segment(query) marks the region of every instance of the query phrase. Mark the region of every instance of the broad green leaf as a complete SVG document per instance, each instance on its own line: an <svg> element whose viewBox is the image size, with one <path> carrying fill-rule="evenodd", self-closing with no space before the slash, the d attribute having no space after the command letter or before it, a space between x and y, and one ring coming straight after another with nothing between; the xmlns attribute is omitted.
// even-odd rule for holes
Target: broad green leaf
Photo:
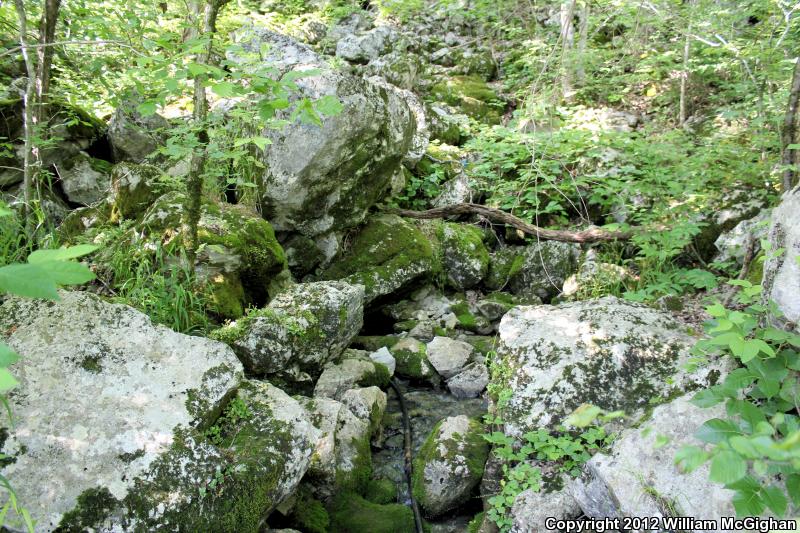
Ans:
<svg viewBox="0 0 800 533"><path fill-rule="evenodd" d="M315 101L315 106L318 112L327 116L334 116L340 114L344 107L335 95L326 95Z"/></svg>
<svg viewBox="0 0 800 533"><path fill-rule="evenodd" d="M747 471L747 463L740 455L732 451L723 451L716 454L711 460L710 475L711 480L722 484L727 485L739 480L745 476Z"/></svg>
<svg viewBox="0 0 800 533"><path fill-rule="evenodd" d="M57 286L46 270L41 269L38 265L26 264L13 264L0 267L0 293L7 293L30 298L41 298L53 300L59 299L57 291Z"/></svg>
<svg viewBox="0 0 800 533"><path fill-rule="evenodd" d="M795 505L800 505L800 473L796 473L788 476L786 480L786 485L787 491L792 500Z"/></svg>
<svg viewBox="0 0 800 533"><path fill-rule="evenodd" d="M724 306L723 307L720 303L716 303L706 308L706 312L713 317L721 317L726 315L727 311Z"/></svg>
<svg viewBox="0 0 800 533"><path fill-rule="evenodd" d="M96 278L95 274L88 268L82 264L70 261L50 261L48 262L38 263L36 266L47 273L47 274L57 285L74 285L83 284Z"/></svg>
<svg viewBox="0 0 800 533"><path fill-rule="evenodd" d="M695 437L704 442L714 444L724 441L733 436L741 434L740 430L732 421L715 418L707 421L695 432Z"/></svg>
<svg viewBox="0 0 800 533"><path fill-rule="evenodd" d="M4 368L0 368L0 393L4 393L10 390L19 384L19 383L14 377L8 369Z"/></svg>
<svg viewBox="0 0 800 533"><path fill-rule="evenodd" d="M716 405L724 400L724 396L718 393L715 388L710 388L701 390L694 395L691 400L691 403L702 408L707 408Z"/></svg>
<svg viewBox="0 0 800 533"><path fill-rule="evenodd" d="M97 250L98 246L84 244L65 248L37 250L31 253L28 257L28 262L32 264L41 263L47 261L64 261L81 257L89 254Z"/></svg>
<svg viewBox="0 0 800 533"><path fill-rule="evenodd" d="M729 443L733 449L735 451L741 455L749 459L756 459L762 456L758 450L748 438L743 436L738 435L730 438Z"/></svg>
<svg viewBox="0 0 800 533"><path fill-rule="evenodd" d="M596 406L589 404L582 404L562 422L567 426L571 426L580 428L588 426L593 423L602 412L602 409Z"/></svg>
<svg viewBox="0 0 800 533"><path fill-rule="evenodd" d="M684 473L689 473L695 470L700 466L705 463L709 456L708 452L697 446L685 445L678 449L675 455L674 461Z"/></svg>
<svg viewBox="0 0 800 533"><path fill-rule="evenodd" d="M150 116L155 114L157 109L156 102L151 101L147 101L142 103L137 106L137 112L144 117Z"/></svg>
<svg viewBox="0 0 800 533"><path fill-rule="evenodd" d="M224 81L216 83L211 86L211 90L220 97L225 98L233 96L238 93L238 86L233 83Z"/></svg>
<svg viewBox="0 0 800 533"><path fill-rule="evenodd" d="M761 496L763 501L767 506L771 510L779 517L783 516L786 510L788 504L787 499L782 489L776 486L771 486L763 488Z"/></svg>
<svg viewBox="0 0 800 533"><path fill-rule="evenodd" d="M19 359L19 355L13 351L10 347L1 341L0 342L0 367L6 367L18 361Z"/></svg>

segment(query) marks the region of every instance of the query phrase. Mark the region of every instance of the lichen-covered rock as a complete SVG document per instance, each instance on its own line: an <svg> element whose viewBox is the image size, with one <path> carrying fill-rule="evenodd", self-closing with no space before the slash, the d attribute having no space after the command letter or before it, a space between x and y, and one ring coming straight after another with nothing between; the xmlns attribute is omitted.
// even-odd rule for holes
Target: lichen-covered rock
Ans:
<svg viewBox="0 0 800 533"><path fill-rule="evenodd" d="M294 285L273 299L267 307L252 312L245 317L216 331L213 336L229 343L248 369L254 373L264 375L276 374L288 379L300 381L319 376L325 364L338 358L358 333L363 323L363 287L342 282L314 282Z"/></svg>
<svg viewBox="0 0 800 533"><path fill-rule="evenodd" d="M706 203L707 207L697 214L695 222L700 226L700 231L694 238L693 245L694 251L704 259L709 260L718 252L715 242L722 233L732 230L741 222L752 218L767 210L768 203L763 190L739 190L735 192L725 192L714 197L709 198Z"/></svg>
<svg viewBox="0 0 800 533"><path fill-rule="evenodd" d="M721 233L714 243L714 245L718 252L714 257L715 261L722 262L732 261L740 267L743 263L746 249L749 241L752 241L754 258L761 248L760 243L762 239L767 237L770 223L771 210L765 210L754 217L740 222L731 230Z"/></svg>
<svg viewBox="0 0 800 533"><path fill-rule="evenodd" d="M424 67L418 55L407 52L396 50L371 61L370 61L366 68L367 74L380 76L393 85L405 90L413 90L417 84L421 75L424 73Z"/></svg>
<svg viewBox="0 0 800 533"><path fill-rule="evenodd" d="M451 179L442 184L440 194L433 200L433 207L441 207L461 203L471 203L476 201L479 193L473 188L470 178L464 173L460 173Z"/></svg>
<svg viewBox="0 0 800 533"><path fill-rule="evenodd" d="M399 376L416 380L428 380L433 377L436 373L427 357L426 345L413 337L407 337L400 340L391 347L390 350L396 361L396 368L395 373Z"/></svg>
<svg viewBox="0 0 800 533"><path fill-rule="evenodd" d="M330 398L340 400L345 392L358 386L365 387L374 386L387 386L390 378L388 368L384 365L370 359L368 353L348 348L344 353L340 362L326 365L316 384L313 396Z"/></svg>
<svg viewBox="0 0 800 533"><path fill-rule="evenodd" d="M329 499L339 491L358 491L363 490L370 478L372 470L370 442L371 427L370 419L360 419L343 403L327 398L319 398L309 399L301 398L301 401L309 411L314 424L321 432L309 467L308 478L317 496L324 499Z"/></svg>
<svg viewBox="0 0 800 533"><path fill-rule="evenodd" d="M414 460L413 479L413 494L427 516L435 517L460 506L467 502L473 489L477 486L482 477L489 450L488 442L483 438L484 428L477 420L461 415L444 419L434 427Z"/></svg>
<svg viewBox="0 0 800 533"><path fill-rule="evenodd" d="M732 517L736 515L732 502L735 492L709 480L709 463L704 464L689 474L682 473L675 464L676 452L685 445L703 446L693 435L703 423L713 418L725 418L725 407L721 404L709 409L700 408L690 404L690 394L654 409L650 419L640 426L626 431L615 441L610 452L596 454L584 467L584 474L570 485L569 491L588 517L620 516L639 517L661 517L667 512L674 516L690 516L700 520L718 520L724 516Z"/></svg>
<svg viewBox="0 0 800 533"><path fill-rule="evenodd" d="M608 263L600 263L593 260L587 260L580 267L577 273L570 275L564 282L561 294L565 297L573 297L577 298L594 296L605 293L614 288L633 278L632 273L622 266Z"/></svg>
<svg viewBox="0 0 800 533"><path fill-rule="evenodd" d="M416 125L411 144L403 160L403 164L409 168L413 168L422 158L425 154L428 147L430 134L428 130L425 108L420 100L414 93L409 90L400 88L390 83L381 77L375 76L367 79L372 83L394 93L406 103L411 111Z"/></svg>
<svg viewBox="0 0 800 533"><path fill-rule="evenodd" d="M481 362L472 362L463 367L460 371L448 379L446 382L448 389L452 395L459 399L468 398L478 398L488 384L490 379L489 372L485 364Z"/></svg>
<svg viewBox="0 0 800 533"><path fill-rule="evenodd" d="M502 247L494 253L486 281L486 286L493 290L508 289L516 295L532 298L536 297L547 301L560 292L565 280L578 269L578 262L580 255L580 247L576 244L552 241L542 241L523 247Z"/></svg>
<svg viewBox="0 0 800 533"><path fill-rule="evenodd" d="M108 138L111 145L115 161L119 162L124 161L141 162L164 142L164 136L168 123L165 118L157 114L144 116L138 111L138 106L141 102L136 99L127 99L121 103L112 116L108 125Z"/></svg>
<svg viewBox="0 0 800 533"><path fill-rule="evenodd" d="M582 514L581 508L568 489L562 486L562 489L549 490L543 489L536 491L529 489L520 493L515 499L509 515L512 522L511 533L557 533L561 530L545 528L545 522L548 517L557 520L575 519Z"/></svg>
<svg viewBox="0 0 800 533"><path fill-rule="evenodd" d="M689 375L686 369L690 360L690 348L695 342L670 315L639 304L627 302L614 297L550 306L520 306L509 311L500 323L496 363L506 369L496 385L511 389L513 393L503 412L506 434L518 437L528 431L556 424L582 404L587 403L609 410L624 410L634 421L637 411L658 398L666 398L694 387L711 385L720 375L720 368L704 367Z"/></svg>
<svg viewBox="0 0 800 533"><path fill-rule="evenodd" d="M61 185L65 195L70 202L87 206L98 202L107 196L110 188L110 178L109 174L111 166L108 162L93 158L84 152L80 152L57 167Z"/></svg>
<svg viewBox="0 0 800 533"><path fill-rule="evenodd" d="M100 490L110 499L123 500L136 492L137 480L164 462L181 440L179 433L212 423L243 378L242 366L228 346L211 340L179 334L163 326L153 325L147 316L127 306L109 304L85 292L61 292L61 300L55 303L14 299L7 299L0 308L0 332L12 332L6 342L23 357L12 368L21 385L8 398L15 417L2 451L15 459L3 469L3 475L14 480L14 489L43 531L52 531L77 504L85 491ZM196 498L198 485L192 485L192 496Z"/></svg>
<svg viewBox="0 0 800 533"><path fill-rule="evenodd" d="M149 165L126 162L122 162L114 166L111 171L111 190L110 201L112 205L111 220L122 219L136 219L146 211L159 197L158 179L163 173L156 167Z"/></svg>
<svg viewBox="0 0 800 533"><path fill-rule="evenodd" d="M785 249L783 254L769 254L764 266L763 287L762 292L765 302L774 301L784 316L775 319L777 323L792 327L800 332L800 259L800 191L800 186L784 195L780 205L773 210L768 239L772 250Z"/></svg>
<svg viewBox="0 0 800 533"><path fill-rule="evenodd" d="M336 56L354 63L366 63L373 59L375 59L387 52L393 41L396 37L394 32L389 26L379 26L370 30L360 34L350 34L345 36L339 40L336 46Z"/></svg>
<svg viewBox="0 0 800 533"><path fill-rule="evenodd" d="M370 435L373 437L382 430L382 421L387 405L387 394L375 385L370 387L356 388L346 391L341 397L341 402L348 407L353 414L359 419L369 421L370 431Z"/></svg>
<svg viewBox="0 0 800 533"><path fill-rule="evenodd" d="M380 215L372 218L359 232L347 253L323 272L320 279L343 279L351 283L364 285L367 304L381 296L385 296L407 288L410 284L431 276L436 268L436 257L429 239L414 224L395 215Z"/></svg>
<svg viewBox="0 0 800 533"><path fill-rule="evenodd" d="M456 76L444 79L433 86L431 90L432 96L459 109L465 114L477 120L489 123L499 123L501 112L504 106L497 95L485 81L478 76L471 75L467 76Z"/></svg>
<svg viewBox="0 0 800 533"><path fill-rule="evenodd" d="M470 360L474 349L471 345L465 342L452 339L448 337L436 336L427 345L426 351L428 360L437 372L446 379L450 378L461 371L467 364Z"/></svg>
<svg viewBox="0 0 800 533"><path fill-rule="evenodd" d="M288 73L318 69L318 74L294 80L298 88L292 99L303 97L313 100L336 98L342 107L340 112L321 117L321 125L290 123L280 130L268 129L262 134L272 141L263 154L266 170L262 195L265 216L278 231L296 233L311 237L326 235L334 230L340 232L356 226L364 220L369 209L386 194L392 175L410 148L415 129L415 121L407 104L397 93L334 69L307 47L267 30L256 28L241 32L239 40L245 49L257 51L269 44L269 65L275 68L276 78ZM279 111L279 118L288 118L292 110Z"/></svg>
<svg viewBox="0 0 800 533"><path fill-rule="evenodd" d="M463 290L476 286L486 275L489 268L489 254L483 243L483 234L479 228L473 226L451 223L443 223L440 234L443 256L443 264L448 282L452 287L458 290Z"/></svg>
<svg viewBox="0 0 800 533"><path fill-rule="evenodd" d="M203 205L198 226L199 245L195 270L198 280L209 285L215 312L223 317L233 319L241 317L247 305L263 305L279 288L285 279L286 262L285 255L275 236L272 226L251 209L243 205L236 205L206 201ZM160 197L144 214L138 228L152 238L162 239L164 235L181 235L184 229L182 222L186 197L182 192L170 192Z"/></svg>
<svg viewBox="0 0 800 533"><path fill-rule="evenodd" d="M426 115L428 118L429 127L431 134L431 139L435 139L447 144L457 146L461 143L461 126L463 121L468 121L467 117L462 115L458 117L444 104L433 104L428 106Z"/></svg>

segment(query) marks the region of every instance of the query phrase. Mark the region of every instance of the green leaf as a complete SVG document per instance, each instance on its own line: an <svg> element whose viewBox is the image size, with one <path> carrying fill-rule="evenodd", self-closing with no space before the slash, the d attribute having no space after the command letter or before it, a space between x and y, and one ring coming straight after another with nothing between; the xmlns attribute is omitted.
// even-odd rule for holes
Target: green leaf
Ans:
<svg viewBox="0 0 800 533"><path fill-rule="evenodd" d="M212 92L223 98L231 97L237 94L239 88L236 84L229 82L224 81L213 84L211 87Z"/></svg>
<svg viewBox="0 0 800 533"><path fill-rule="evenodd" d="M684 473L690 473L706 462L709 457L709 453L697 446L685 445L678 449L675 455L674 461Z"/></svg>
<svg viewBox="0 0 800 533"><path fill-rule="evenodd" d="M800 474L795 473L788 476L786 480L786 485L787 491L791 498L794 505L800 505Z"/></svg>
<svg viewBox="0 0 800 533"><path fill-rule="evenodd" d="M747 477L736 484L735 493L732 500L738 517L749 516L758 516L763 512L765 505L760 496L760 487L756 481L751 478ZM747 485L740 487L743 481L748 481ZM750 485L755 483L755 489Z"/></svg>
<svg viewBox="0 0 800 533"><path fill-rule="evenodd" d="M70 261L51 261L37 264L36 266L46 272L50 279L59 285L74 285L83 284L96 278L95 274L88 268L82 264Z"/></svg>
<svg viewBox="0 0 800 533"><path fill-rule="evenodd" d="M774 486L764 487L761 494L762 499L769 509L771 509L778 517L782 517L785 513L788 504L787 499L783 491L778 487Z"/></svg>
<svg viewBox="0 0 800 533"><path fill-rule="evenodd" d="M734 451L749 459L756 459L763 456L748 438L740 435L730 437L729 442Z"/></svg>
<svg viewBox="0 0 800 533"><path fill-rule="evenodd" d="M335 95L326 95L315 101L315 106L318 112L327 116L334 116L340 114L344 107Z"/></svg>
<svg viewBox="0 0 800 533"><path fill-rule="evenodd" d="M724 398L724 396L718 393L715 388L710 388L701 390L694 395L691 400L691 403L702 408L707 408L719 404Z"/></svg>
<svg viewBox="0 0 800 533"><path fill-rule="evenodd" d="M28 262L32 264L36 264L48 261L64 261L81 257L89 254L97 250L98 246L84 244L65 248L53 249L37 250L31 253L28 258Z"/></svg>
<svg viewBox="0 0 800 533"><path fill-rule="evenodd" d="M706 312L713 317L718 318L726 315L727 311L724 306L723 307L720 303L716 303L706 308Z"/></svg>
<svg viewBox="0 0 800 533"><path fill-rule="evenodd" d="M576 427L580 428L588 426L593 423L602 412L602 409L596 406L589 404L582 404L563 421L564 425Z"/></svg>
<svg viewBox="0 0 800 533"><path fill-rule="evenodd" d="M6 367L18 361L20 357L7 345L0 340L0 367Z"/></svg>
<svg viewBox="0 0 800 533"><path fill-rule="evenodd" d="M733 436L741 434L740 430L732 421L715 418L707 421L695 432L695 437L704 442L714 444L724 441Z"/></svg>
<svg viewBox="0 0 800 533"><path fill-rule="evenodd" d="M142 103L137 106L137 111L141 116L145 117L153 115L156 113L156 102L151 101L147 101Z"/></svg>
<svg viewBox="0 0 800 533"><path fill-rule="evenodd" d="M10 390L19 384L19 383L14 377L8 369L4 368L0 368L0 393L4 393Z"/></svg>
<svg viewBox="0 0 800 533"><path fill-rule="evenodd" d="M711 480L726 485L730 484L741 479L746 475L747 469L747 464L743 458L738 454L732 451L723 451L716 454L711 460L710 477Z"/></svg>
<svg viewBox="0 0 800 533"><path fill-rule="evenodd" d="M42 269L37 265L27 264L13 264L0 267L0 293L4 292L7 293L30 298L41 298L54 300L60 299L57 292L57 285L46 271Z"/></svg>

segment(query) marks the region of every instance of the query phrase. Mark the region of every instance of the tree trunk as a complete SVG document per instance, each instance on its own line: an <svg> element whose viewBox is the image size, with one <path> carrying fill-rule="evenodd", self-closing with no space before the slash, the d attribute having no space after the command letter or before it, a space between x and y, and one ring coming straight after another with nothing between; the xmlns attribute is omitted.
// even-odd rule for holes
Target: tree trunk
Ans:
<svg viewBox="0 0 800 533"><path fill-rule="evenodd" d="M36 158L34 140L36 123L34 114L36 79L36 69L27 38L27 17L23 0L15 0L15 6L18 18L20 47L26 69L27 77L26 89L23 95L24 128L23 183L23 192L24 204L23 209L26 231L30 238L32 231L32 204L35 199L34 192L34 181L36 173Z"/></svg>
<svg viewBox="0 0 800 533"><path fill-rule="evenodd" d="M782 187L784 192L791 190L797 182L798 154L798 150L792 146L798 144L797 118L798 106L800 102L800 61L796 60L793 72L792 82L785 114L782 132L782 165L784 166Z"/></svg>
<svg viewBox="0 0 800 533"><path fill-rule="evenodd" d="M683 58L683 63L680 82L679 118L679 125L683 126L688 118L687 111L687 89L689 74L689 68L690 48L691 42L690 33L691 29L689 29L686 34L684 39Z"/></svg>
<svg viewBox="0 0 800 533"><path fill-rule="evenodd" d="M198 226L201 214L204 172L207 159L207 146L209 141L207 125L208 105L204 84L207 77L203 74L194 77L194 102L193 119L199 144L192 155L189 173L187 179L187 197L186 215L187 237L187 254L190 266L194 268L197 250L199 246L198 237ZM209 0L205 4L202 28L202 34L208 36L208 42L203 51L197 55L196 60L198 64L208 64L212 53L213 37L216 30L216 22L220 9L230 0Z"/></svg>
<svg viewBox="0 0 800 533"><path fill-rule="evenodd" d="M562 3L560 15L562 51L561 58L561 82L562 96L564 100L570 100L572 96L572 70L569 64L571 53L574 43L574 28L573 21L577 0L569 0Z"/></svg>
<svg viewBox="0 0 800 533"><path fill-rule="evenodd" d="M50 45L55 41L55 33L61 0L46 0L39 26L39 42L40 46L37 51L38 56L36 93L37 99L37 122L41 124L48 118L47 108L52 60L54 53L54 47Z"/></svg>
<svg viewBox="0 0 800 533"><path fill-rule="evenodd" d="M586 74L585 72L585 59L588 41L589 16L590 14L589 0L584 0L579 16L580 20L579 30L578 53L576 72L576 81L579 86L584 86Z"/></svg>

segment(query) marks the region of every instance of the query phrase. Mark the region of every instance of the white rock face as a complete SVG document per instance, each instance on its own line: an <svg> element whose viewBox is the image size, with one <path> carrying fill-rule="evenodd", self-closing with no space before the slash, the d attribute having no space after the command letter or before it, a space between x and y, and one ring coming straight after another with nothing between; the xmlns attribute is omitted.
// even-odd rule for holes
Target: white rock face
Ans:
<svg viewBox="0 0 800 533"><path fill-rule="evenodd" d="M549 492L545 490L535 491L529 489L519 494L515 500L510 515L513 523L511 529L511 533L556 533L560 530L545 528L545 521L549 516L558 520L577 518L583 512L575 499L568 490L554 490ZM561 480L566 482L570 479Z"/></svg>
<svg viewBox="0 0 800 533"><path fill-rule="evenodd" d="M134 479L142 474L172 446L175 428L191 428L214 419L226 398L243 380L242 366L225 344L198 337L191 337L151 323L148 317L130 307L105 303L91 294L65 291L58 303L10 299L0 306L0 332L13 331L6 342L23 357L11 369L21 384L9 397L15 423L1 451L17 458L2 471L12 481L18 496L39 523L38 530L49 531L57 526L63 514L75 507L78 496L87 489L106 487L115 498L123 499L132 488Z"/></svg>
<svg viewBox="0 0 800 533"><path fill-rule="evenodd" d="M429 362L440 375L446 379L452 377L458 373L467 365L474 350L473 346L465 342L452 339L448 337L435 336L432 341L427 344L427 353Z"/></svg>
<svg viewBox="0 0 800 533"><path fill-rule="evenodd" d="M640 427L627 430L615 442L609 455L597 453L585 466L583 475L572 483L568 490L577 501L587 516L598 518L610 516L662 517L669 511L664 508L664 502L669 502L675 516L689 516L699 519L719 520L722 516L736 516L731 500L735 493L709 480L709 462L689 474L681 473L673 462L678 449L685 445L703 445L692 435L708 419L725 417L725 409L722 404L706 410L690 404L691 395L687 395L656 408L649 420ZM658 437L666 437L669 441L661 447L655 446Z"/></svg>
<svg viewBox="0 0 800 533"><path fill-rule="evenodd" d="M427 123L425 108L419 97L409 90L398 87L379 76L373 76L366 79L372 83L394 93L404 101L409 106L416 124L415 132L411 142L411 146L404 158L403 162L407 167L412 168L422 159L428 147L430 138L430 134Z"/></svg>
<svg viewBox="0 0 800 533"><path fill-rule="evenodd" d="M800 199L800 186L783 196L782 202L773 210L772 221L769 231L769 241L773 250L785 249L784 253L777 257L770 255L764 265L763 294L766 301L771 300L776 303L785 316L777 322L784 323L788 322L793 323L795 330L800 331L800 258Z"/></svg>
<svg viewBox="0 0 800 533"><path fill-rule="evenodd" d="M231 343L233 348L248 368L258 374L279 374L285 377L298 380L306 379L303 374L319 374L326 363L338 357L358 333L363 323L364 290L362 286L335 281L326 281L294 285L273 299L267 307L254 316L243 319L246 323L243 334Z"/></svg>
<svg viewBox="0 0 800 533"><path fill-rule="evenodd" d="M760 248L760 243L761 239L767 237L771 210L765 210L755 217L739 222L734 228L729 231L721 233L714 244L719 253L713 258L717 261L734 261L741 266L743 261L748 240L752 239L754 243L754 253L757 253Z"/></svg>
<svg viewBox="0 0 800 533"><path fill-rule="evenodd" d="M446 381L447 386L452 395L459 399L470 398L477 398L481 394L488 384L490 378L488 369L484 363L475 362L467 365L459 372Z"/></svg>
<svg viewBox="0 0 800 533"><path fill-rule="evenodd" d="M393 376L395 371L396 365L396 360L387 347L381 347L380 349L370 354L370 358L374 361L382 364L386 366L389 371L390 376Z"/></svg>
<svg viewBox="0 0 800 533"><path fill-rule="evenodd" d="M314 392L314 397L325 397L340 400L345 392L359 385L370 385L376 383L385 384L386 370L378 363L369 358L367 352L351 349L347 349L344 353L341 361L335 364L328 363L318 380Z"/></svg>
<svg viewBox="0 0 800 533"><path fill-rule="evenodd" d="M503 415L508 434L518 437L527 431L560 423L562 419L583 403L590 403L608 410L624 410L631 416L654 397L666 397L677 391L684 391L691 384L707 385L710 374L719 376L720 368L703 367L688 375L684 369L691 358L689 351L695 340L682 331L682 326L669 315L643 305L627 302L614 297L550 306L522 306L511 309L502 319L499 330L498 358L513 372L507 382L501 385L512 388L513 394Z"/></svg>
<svg viewBox="0 0 800 533"><path fill-rule="evenodd" d="M246 49L257 49L264 45L270 45L270 66L276 67L278 76L294 71L320 70L319 74L302 77L295 82L298 88L296 96L312 99L335 98L343 107L339 114L322 117L322 125L292 123L279 130L270 129L263 133L273 141L265 150L264 159L267 170L264 191L265 215L278 231L295 232L311 238L356 226L363 221L369 209L386 194L392 175L410 148L415 130L415 120L405 100L395 92L334 69L310 49L286 37L261 29L242 31L239 40Z"/></svg>
<svg viewBox="0 0 800 533"><path fill-rule="evenodd" d="M351 389L345 392L341 398L341 402L348 407L353 414L359 419L368 421L370 425L370 432L372 436L382 433L382 421L387 405L387 397L386 393L376 386L368 387Z"/></svg>
<svg viewBox="0 0 800 533"><path fill-rule="evenodd" d="M387 26L379 26L361 34L351 34L347 35L338 41L336 48L336 55L348 61L356 63L366 63L371 60L379 57L385 53L395 37L393 30Z"/></svg>

